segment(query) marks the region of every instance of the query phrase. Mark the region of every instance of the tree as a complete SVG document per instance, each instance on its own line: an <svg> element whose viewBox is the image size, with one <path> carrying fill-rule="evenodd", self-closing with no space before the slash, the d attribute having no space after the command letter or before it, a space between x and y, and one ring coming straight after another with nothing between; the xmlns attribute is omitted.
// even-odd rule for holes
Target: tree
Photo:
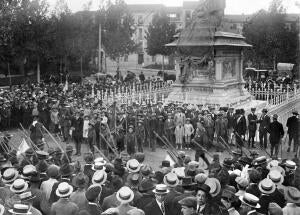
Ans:
<svg viewBox="0 0 300 215"><path fill-rule="evenodd" d="M251 60L256 67L275 67L276 62L280 62L295 63L297 58L297 36L296 25L286 26L286 18L285 9L283 8L280 0L274 0L271 3L268 11L262 10L258 12L245 24L243 29L246 40L249 44L253 45L252 49L245 52L246 61Z"/></svg>
<svg viewBox="0 0 300 215"><path fill-rule="evenodd" d="M156 13L153 17L152 22L149 26L148 31L146 34L147 44L147 53L152 56L154 56L158 54L165 56L169 55L173 52L170 48L165 46L167 44L173 41L174 40L174 36L176 32L176 27L174 24L170 24L169 19L169 18L164 11L160 11L162 12Z"/></svg>
<svg viewBox="0 0 300 215"><path fill-rule="evenodd" d="M133 18L128 9L127 6L123 0L117 0L115 4L110 3L105 11L104 9L99 11L99 20L101 20L103 41L105 52L111 59L118 62L120 57L130 53L134 52L136 47L134 42L132 36L135 31Z"/></svg>

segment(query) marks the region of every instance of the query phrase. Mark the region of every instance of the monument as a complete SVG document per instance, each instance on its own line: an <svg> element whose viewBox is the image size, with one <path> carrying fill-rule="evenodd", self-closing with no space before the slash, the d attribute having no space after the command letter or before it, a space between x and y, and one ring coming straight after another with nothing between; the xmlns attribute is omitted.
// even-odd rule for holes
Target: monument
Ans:
<svg viewBox="0 0 300 215"><path fill-rule="evenodd" d="M182 31L177 39L173 42L165 45L176 48L176 82L173 86L173 90L167 98L167 102L196 104L200 104L210 106L223 106L238 107L248 105L254 106L265 105L257 101L253 101L249 92L244 87L245 82L242 75L243 65L243 50L246 48L251 48L251 45L247 44L243 36L232 30L224 18L225 0L200 0L199 5L193 13L191 22Z"/></svg>

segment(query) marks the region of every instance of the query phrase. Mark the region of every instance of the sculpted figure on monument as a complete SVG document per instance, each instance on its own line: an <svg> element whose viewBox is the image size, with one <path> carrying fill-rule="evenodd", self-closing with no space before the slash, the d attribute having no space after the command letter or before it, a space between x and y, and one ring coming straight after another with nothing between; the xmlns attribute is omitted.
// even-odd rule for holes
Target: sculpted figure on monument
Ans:
<svg viewBox="0 0 300 215"><path fill-rule="evenodd" d="M221 24L222 19L224 15L224 11L226 6L226 4L225 0L200 0L200 4L199 5L195 10L193 14L193 17L195 17L197 21L205 22L209 22L212 26L217 27Z"/></svg>

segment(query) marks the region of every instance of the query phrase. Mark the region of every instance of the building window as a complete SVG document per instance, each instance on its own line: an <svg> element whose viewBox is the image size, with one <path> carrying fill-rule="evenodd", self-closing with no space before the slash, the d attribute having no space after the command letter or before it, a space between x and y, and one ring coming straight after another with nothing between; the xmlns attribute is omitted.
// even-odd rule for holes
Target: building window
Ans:
<svg viewBox="0 0 300 215"><path fill-rule="evenodd" d="M142 53L140 54L138 54L138 64L143 64L144 62L144 54Z"/></svg>
<svg viewBox="0 0 300 215"><path fill-rule="evenodd" d="M128 62L128 55L124 55L124 62Z"/></svg>
<svg viewBox="0 0 300 215"><path fill-rule="evenodd" d="M143 40L143 29L141 28L139 28L138 35L138 40Z"/></svg>

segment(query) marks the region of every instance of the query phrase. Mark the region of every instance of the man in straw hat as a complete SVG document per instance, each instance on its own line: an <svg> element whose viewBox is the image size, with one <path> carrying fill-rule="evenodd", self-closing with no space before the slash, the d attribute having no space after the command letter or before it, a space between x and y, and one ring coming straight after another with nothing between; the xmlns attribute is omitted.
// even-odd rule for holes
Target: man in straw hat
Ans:
<svg viewBox="0 0 300 215"><path fill-rule="evenodd" d="M258 215L257 211L255 210L260 208L259 199L259 198L251 194L247 193L246 192L244 196L240 196L239 198L242 203L241 208L240 214L254 215Z"/></svg>
<svg viewBox="0 0 300 215"><path fill-rule="evenodd" d="M14 215L32 215L31 211L30 210L30 206L25 204L23 204L17 203L19 204L14 204L12 209L9 209L8 212Z"/></svg>
<svg viewBox="0 0 300 215"><path fill-rule="evenodd" d="M120 204L117 208L119 212L119 215L126 215L128 211L129 211L135 208L130 205L134 198L134 194L132 190L128 187L126 186L122 186L124 187L120 188L116 194L116 197Z"/></svg>
<svg viewBox="0 0 300 215"><path fill-rule="evenodd" d="M169 192L168 187L164 184L158 184L153 191L155 195L155 199L146 206L144 212L145 210L145 214L150 215L165 215L169 212L166 211L165 198L166 196Z"/></svg>
<svg viewBox="0 0 300 215"><path fill-rule="evenodd" d="M59 198L60 199L56 202L52 204L51 209L51 214L60 215L73 215L78 213L79 212L79 208L78 207L75 203L71 202L69 198L70 196L73 192L73 187L66 182L63 182L59 184L56 190L56 194Z"/></svg>
<svg viewBox="0 0 300 215"><path fill-rule="evenodd" d="M287 187L284 192L285 198L287 202L286 206L283 209L283 214L288 214L286 215L293 214L300 214L300 205L299 207L300 201L300 192L297 188L293 187Z"/></svg>

